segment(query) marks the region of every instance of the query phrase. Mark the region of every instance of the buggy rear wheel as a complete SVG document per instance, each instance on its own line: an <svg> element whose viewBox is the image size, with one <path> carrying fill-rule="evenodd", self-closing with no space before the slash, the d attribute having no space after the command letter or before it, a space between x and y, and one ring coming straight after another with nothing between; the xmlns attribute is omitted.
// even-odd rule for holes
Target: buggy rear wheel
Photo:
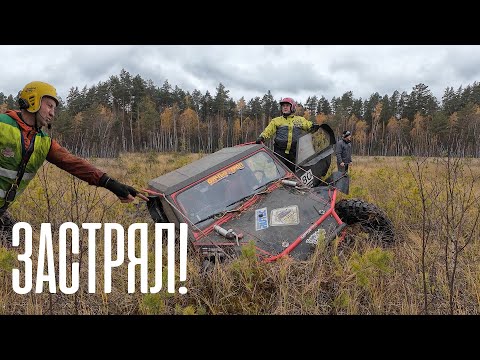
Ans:
<svg viewBox="0 0 480 360"><path fill-rule="evenodd" d="M364 201L360 199L342 199L335 206L335 210L343 222L349 225L360 224L361 226L366 232L379 234L384 242L391 243L394 239L394 227L392 222L383 211L373 204Z"/></svg>

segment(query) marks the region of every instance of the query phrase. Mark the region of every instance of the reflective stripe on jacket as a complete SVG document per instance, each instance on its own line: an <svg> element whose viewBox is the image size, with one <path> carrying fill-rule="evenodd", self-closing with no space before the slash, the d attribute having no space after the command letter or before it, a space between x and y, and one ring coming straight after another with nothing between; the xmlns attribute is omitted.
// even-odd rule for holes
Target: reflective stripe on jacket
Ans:
<svg viewBox="0 0 480 360"><path fill-rule="evenodd" d="M3 206L5 195L15 181L18 170L23 156L27 149L24 148L23 140L20 128L16 121L9 116L4 114L0 114L0 207ZM25 171L16 194L15 200L20 195L34 176L45 160L49 151L51 144L51 138L41 130L36 136L34 145L34 149L27 164Z"/></svg>

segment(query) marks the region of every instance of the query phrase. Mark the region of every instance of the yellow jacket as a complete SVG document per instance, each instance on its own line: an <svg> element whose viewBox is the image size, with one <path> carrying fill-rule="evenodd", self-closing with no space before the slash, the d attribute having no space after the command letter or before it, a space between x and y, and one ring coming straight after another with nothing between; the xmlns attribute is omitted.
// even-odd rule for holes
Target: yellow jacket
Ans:
<svg viewBox="0 0 480 360"><path fill-rule="evenodd" d="M303 117L294 115L290 115L286 117L280 116L272 119L268 125L260 135L260 136L267 140L275 134L274 143L287 154L292 150L296 150L297 142L301 134L301 130L310 131L312 127L313 123Z"/></svg>

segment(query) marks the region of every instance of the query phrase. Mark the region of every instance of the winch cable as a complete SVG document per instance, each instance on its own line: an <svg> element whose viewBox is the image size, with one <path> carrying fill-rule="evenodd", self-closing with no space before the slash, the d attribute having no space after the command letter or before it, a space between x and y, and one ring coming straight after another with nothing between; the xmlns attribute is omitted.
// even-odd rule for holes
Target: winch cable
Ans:
<svg viewBox="0 0 480 360"><path fill-rule="evenodd" d="M204 237L206 239L226 256L230 259L233 259L233 257L226 253L223 248L218 245L210 236L210 234L207 234L188 218L183 213L173 202L169 201L165 195L165 194L151 190L147 189L141 189L144 191L150 194L163 197L164 200L173 208L182 215L187 222L194 228L200 232ZM226 215L227 213L232 212L236 212L236 210L232 210L230 211L225 211L224 213L220 214L219 213L220 218Z"/></svg>
<svg viewBox="0 0 480 360"><path fill-rule="evenodd" d="M271 149L264 145L267 150L276 156L285 160L291 164L294 165L300 169L305 172L307 172L308 171L279 154L272 151ZM313 177L318 180L322 183L329 186L334 186L334 181L333 181L329 183L318 177L313 174L312 175ZM347 173L343 173L336 181L337 181L346 176L347 176Z"/></svg>

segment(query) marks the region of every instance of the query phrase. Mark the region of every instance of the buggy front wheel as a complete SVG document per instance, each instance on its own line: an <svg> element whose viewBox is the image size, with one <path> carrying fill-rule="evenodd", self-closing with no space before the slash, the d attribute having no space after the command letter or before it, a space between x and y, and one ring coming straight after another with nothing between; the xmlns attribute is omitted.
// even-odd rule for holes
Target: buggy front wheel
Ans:
<svg viewBox="0 0 480 360"><path fill-rule="evenodd" d="M373 204L364 201L360 199L342 199L335 206L335 210L343 222L349 225L358 224L368 233L372 233L379 234L384 242L389 243L394 242L394 227L392 222L383 211Z"/></svg>

